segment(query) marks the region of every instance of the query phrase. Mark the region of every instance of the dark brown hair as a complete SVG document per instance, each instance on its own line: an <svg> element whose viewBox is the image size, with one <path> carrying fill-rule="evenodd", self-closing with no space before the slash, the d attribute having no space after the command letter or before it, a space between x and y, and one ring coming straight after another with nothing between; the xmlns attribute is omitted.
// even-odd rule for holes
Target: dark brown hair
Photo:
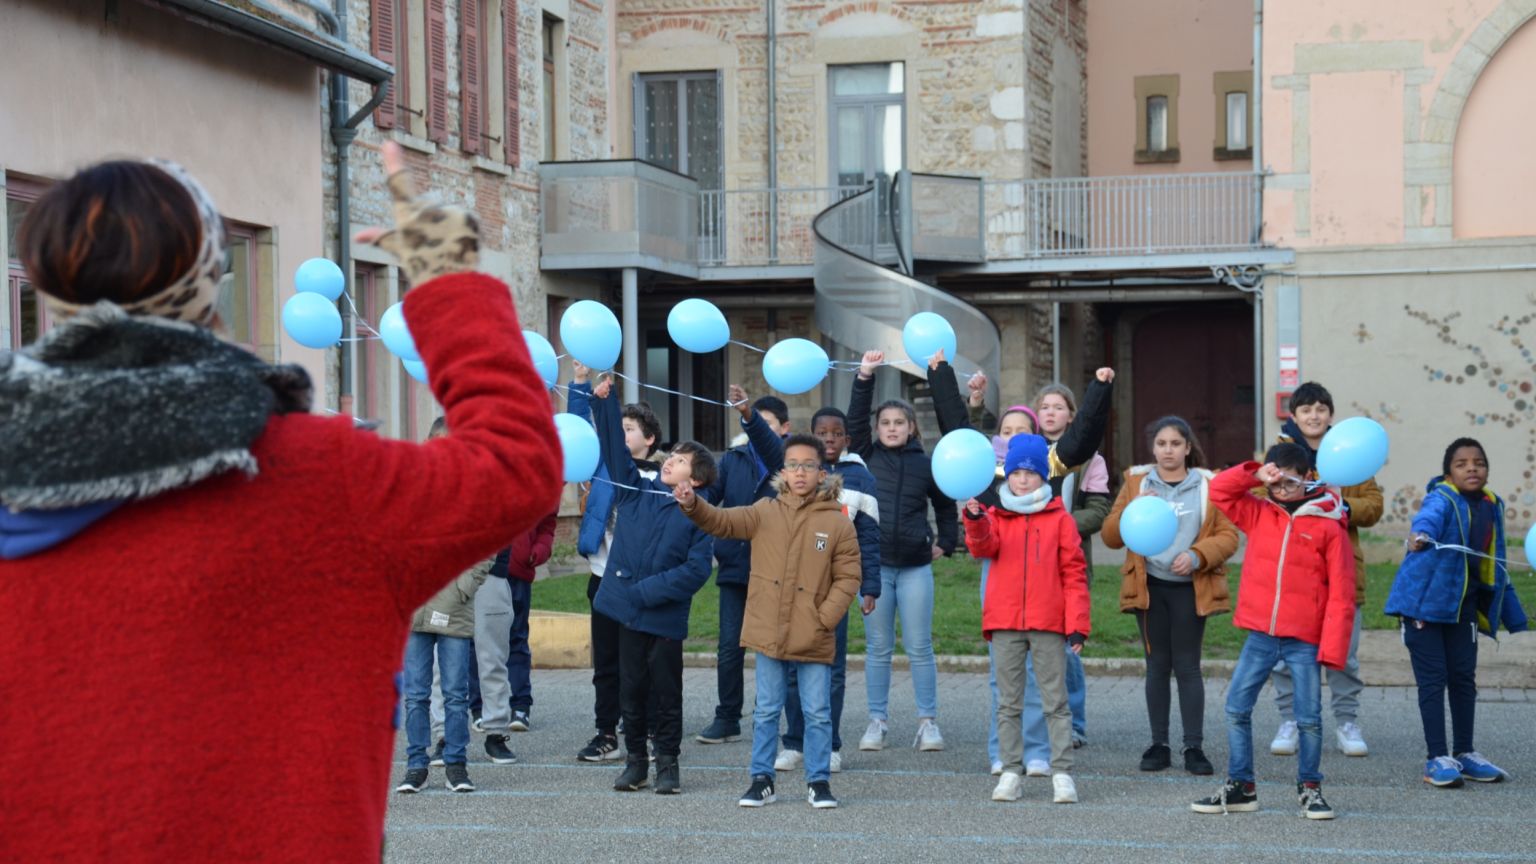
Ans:
<svg viewBox="0 0 1536 864"><path fill-rule="evenodd" d="M1165 428L1173 428L1188 444L1190 449L1185 458L1185 468L1204 467L1205 456L1199 442L1188 423L1181 417L1174 415L1167 415L1152 422L1145 428L1149 451L1155 452L1154 444L1158 434Z"/></svg>
<svg viewBox="0 0 1536 864"><path fill-rule="evenodd" d="M72 304L90 304L103 299L126 305L162 291L191 270L197 261L202 241L202 223L195 200L181 182L153 164L133 161L111 161L94 165L51 187L29 209L18 232L17 252L36 290Z"/></svg>

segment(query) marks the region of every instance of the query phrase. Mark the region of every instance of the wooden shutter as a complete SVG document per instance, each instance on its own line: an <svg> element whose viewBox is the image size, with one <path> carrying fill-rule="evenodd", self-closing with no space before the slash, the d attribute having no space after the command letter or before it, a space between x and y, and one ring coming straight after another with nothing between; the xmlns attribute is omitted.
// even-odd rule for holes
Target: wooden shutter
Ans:
<svg viewBox="0 0 1536 864"><path fill-rule="evenodd" d="M440 144L446 142L448 134L447 79L447 65L446 0L426 0L426 40L428 75L428 87L426 112L429 139Z"/></svg>
<svg viewBox="0 0 1536 864"><path fill-rule="evenodd" d="M467 153L479 154L484 151L482 135L483 131L482 79L486 69L482 66L481 29L481 10L486 0L461 0L460 15L460 100L462 149Z"/></svg>
<svg viewBox="0 0 1536 864"><path fill-rule="evenodd" d="M387 83L391 91L374 112L374 121L377 128L382 129L394 128L396 120L396 104L400 94L398 78L402 75L397 65L396 50L397 39L396 0L371 0L371 51L376 58L396 68L396 79Z"/></svg>
<svg viewBox="0 0 1536 864"><path fill-rule="evenodd" d="M502 0L504 48L505 92L506 103L505 118L506 127L503 136L506 163L515 168L519 162L520 152L519 81L518 18L517 0Z"/></svg>

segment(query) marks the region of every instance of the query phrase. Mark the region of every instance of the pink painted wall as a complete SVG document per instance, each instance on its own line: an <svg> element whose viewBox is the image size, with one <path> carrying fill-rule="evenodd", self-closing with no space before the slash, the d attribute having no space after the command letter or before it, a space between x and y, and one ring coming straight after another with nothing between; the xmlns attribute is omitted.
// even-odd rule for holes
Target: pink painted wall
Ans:
<svg viewBox="0 0 1536 864"><path fill-rule="evenodd" d="M1403 109L1401 73L1365 72L1356 74L1315 76L1311 90L1311 123L1314 130L1311 147L1313 191L1311 206L1312 241L1316 243L1367 244L1399 242L1403 234L1403 149L1402 145Z"/></svg>
<svg viewBox="0 0 1536 864"><path fill-rule="evenodd" d="M1094 0L1088 6L1088 143L1090 175L1106 176L1252 170L1250 160L1214 161L1215 123L1213 73L1252 69L1253 4L1237 0ZM1136 76L1174 74L1180 75L1179 115L1181 160L1177 163L1134 164L1137 109L1132 85Z"/></svg>
<svg viewBox="0 0 1536 864"><path fill-rule="evenodd" d="M1531 86L1536 80L1536 23L1527 23L1515 32L1491 60L1474 87L1464 109L1456 139L1453 180L1455 238L1526 236L1536 235L1536 209L1531 206L1536 199L1536 162L1529 158L1531 140L1536 139L1536 104L1532 101Z"/></svg>

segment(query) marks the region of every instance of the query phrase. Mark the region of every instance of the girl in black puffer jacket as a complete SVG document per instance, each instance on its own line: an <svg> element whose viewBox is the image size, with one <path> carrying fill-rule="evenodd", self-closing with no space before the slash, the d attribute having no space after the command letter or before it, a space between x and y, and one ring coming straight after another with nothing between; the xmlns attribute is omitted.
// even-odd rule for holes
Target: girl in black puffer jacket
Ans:
<svg viewBox="0 0 1536 864"><path fill-rule="evenodd" d="M900 611L904 644L910 662L918 722L914 746L925 751L943 750L944 743L935 721L937 712L936 671L931 635L934 595L932 560L953 553L959 537L955 503L941 492L933 480L929 457L922 447L912 406L903 400L889 400L871 412L875 369L884 362L882 351L866 351L852 393L848 415L849 449L863 458L876 479L881 539L881 593L874 611L866 617L866 680L870 722L859 749L876 751L884 747L888 720L888 698L896 614ZM927 516L931 502L938 528L936 534ZM872 412L877 428L871 433Z"/></svg>

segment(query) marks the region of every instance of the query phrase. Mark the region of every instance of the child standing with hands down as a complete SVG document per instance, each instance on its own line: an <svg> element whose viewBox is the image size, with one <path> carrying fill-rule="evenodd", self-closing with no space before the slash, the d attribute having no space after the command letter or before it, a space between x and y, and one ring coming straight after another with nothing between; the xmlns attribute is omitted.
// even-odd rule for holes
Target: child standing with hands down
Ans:
<svg viewBox="0 0 1536 864"><path fill-rule="evenodd" d="M859 589L861 580L860 549L853 523L843 514L838 498L841 480L824 470L820 441L807 435L792 435L785 441L783 466L773 484L778 496L761 499L753 505L718 509L697 498L689 485L680 483L673 492L684 514L705 531L717 537L751 540L751 563L741 645L757 652L751 787L739 802L742 807L760 807L776 800L774 764L779 742L779 717L785 701L788 669L795 669L804 720L804 755L809 804L821 810L838 806L829 788L832 735L830 688L837 629Z"/></svg>
<svg viewBox="0 0 1536 864"><path fill-rule="evenodd" d="M1294 703L1299 733L1297 793L1303 817L1317 820L1334 819L1334 812L1321 794L1320 665L1336 670L1346 664L1354 618L1354 559L1345 526L1342 502L1326 489L1308 489L1310 461L1304 447L1287 443L1271 447L1262 466L1250 461L1222 472L1210 483L1209 498L1248 538L1233 625L1249 631L1230 681L1226 705L1229 759L1226 784L1216 793L1190 805L1198 813L1252 812L1259 809L1253 765L1252 710L1276 662L1285 662L1294 678ZM1260 499L1251 490L1261 485L1267 488L1268 499Z"/></svg>
<svg viewBox="0 0 1536 864"><path fill-rule="evenodd" d="M671 498L675 486L709 487L717 472L713 455L698 442L684 441L673 448L655 480L642 478L626 445L618 400L610 396L611 379L605 378L593 391L592 411L603 462L612 478L618 515L605 573L594 599L594 609L619 623L620 701L624 724L626 767L613 787L620 791L637 791L648 784L647 730L655 726L656 794L678 794L681 790L678 763L682 733L682 655L692 597L708 581L713 546L709 537L691 524ZM647 717L653 704L656 717Z"/></svg>
<svg viewBox="0 0 1536 864"><path fill-rule="evenodd" d="M967 546L976 557L990 560L990 570L982 613L983 635L991 642L999 693L997 716L1002 774L992 794L993 801L1009 802L1021 798L1024 753L1021 725L1026 659L1031 657L1048 724L1055 803L1076 803L1076 786L1069 772L1072 762L1072 735L1065 680L1065 648L1078 653L1090 632L1090 607L1085 568L1077 526L1049 485L1049 445L1040 435L1017 434L1009 442L1003 482L996 487L1000 505L986 508L973 498L965 505Z"/></svg>
<svg viewBox="0 0 1536 864"><path fill-rule="evenodd" d="M914 747L922 751L941 751L945 744L937 725L937 675L931 635L934 598L933 560L953 552L959 538L954 502L942 493L932 477L930 460L918 437L915 410L906 400L889 399L872 412L875 370L884 362L883 351L866 351L852 389L848 414L849 451L862 457L877 482L881 555L881 591L873 613L866 617L867 655L866 682L870 723L858 747L863 751L883 750L888 727L888 702L896 614L900 611L904 644L909 658L918 718ZM930 502L938 525L937 539L927 516ZM871 413L877 426L872 436Z"/></svg>
<svg viewBox="0 0 1536 864"><path fill-rule="evenodd" d="M1418 700L1428 754L1423 781L1437 787L1460 787L1464 779L1496 783L1509 775L1475 751L1473 743L1476 692L1477 632L1494 637L1501 622L1511 633L1525 630L1528 623L1502 563L1505 557L1504 500L1487 489L1488 463L1483 446L1471 438L1458 438L1445 450L1441 475L1431 480L1421 508L1412 523L1409 551L1397 573L1384 612L1401 617L1403 641L1408 650L1418 689ZM1454 748L1448 748L1445 733L1445 703L1449 695Z"/></svg>

